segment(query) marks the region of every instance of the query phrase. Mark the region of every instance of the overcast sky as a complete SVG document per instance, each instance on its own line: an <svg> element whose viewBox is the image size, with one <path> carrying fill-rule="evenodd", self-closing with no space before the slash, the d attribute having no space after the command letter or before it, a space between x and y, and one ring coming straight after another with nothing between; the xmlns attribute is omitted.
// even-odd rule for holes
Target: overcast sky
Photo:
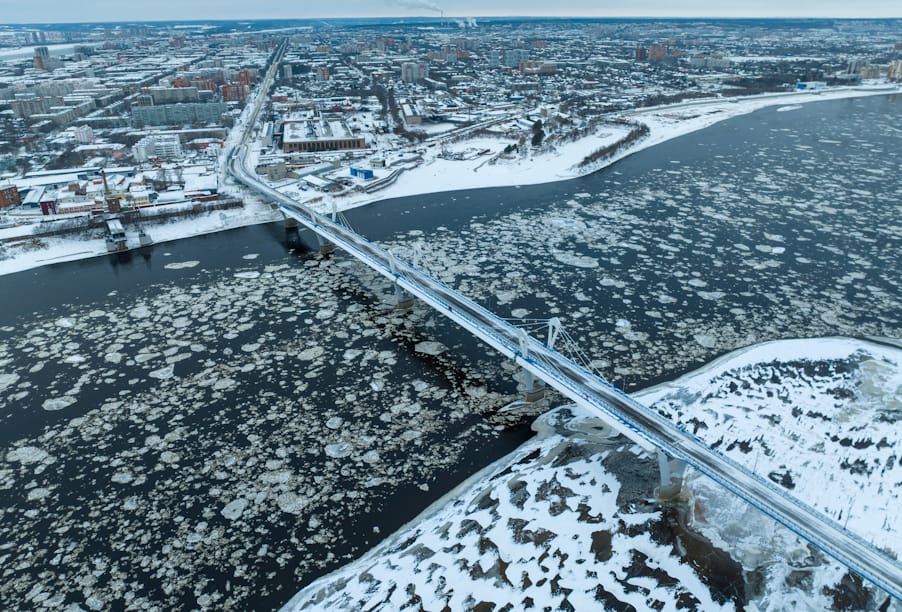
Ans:
<svg viewBox="0 0 902 612"><path fill-rule="evenodd" d="M218 19L360 17L393 16L423 16L435 14L442 8L448 16L527 15L552 16L675 16L778 17L902 17L902 0L747 0L741 3L734 0L411 0L333 0L326 2L308 0L0 0L0 23L43 23L47 22Z"/></svg>

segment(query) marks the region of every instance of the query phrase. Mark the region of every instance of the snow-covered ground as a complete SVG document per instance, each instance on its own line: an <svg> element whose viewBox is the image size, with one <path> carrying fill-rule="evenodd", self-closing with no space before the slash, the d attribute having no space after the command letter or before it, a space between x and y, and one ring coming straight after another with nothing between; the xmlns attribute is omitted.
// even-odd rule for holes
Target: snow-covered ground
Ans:
<svg viewBox="0 0 902 612"><path fill-rule="evenodd" d="M0 244L0 275L17 272L49 264L82 259L108 254L105 239L86 233L76 234L47 237L36 237L32 240ZM243 207L211 211L188 217L177 217L161 223L146 222L144 227L154 244L281 219L281 215L259 201L248 198ZM125 225L129 248L136 248L140 245L136 227Z"/></svg>
<svg viewBox="0 0 902 612"><path fill-rule="evenodd" d="M902 556L902 510L897 483L902 482L902 466L897 457L902 444L902 362L900 349L843 338L770 342L735 351L698 372L638 394L639 399L689 430L740 463L782 485L795 496L897 558Z"/></svg>
<svg viewBox="0 0 902 612"><path fill-rule="evenodd" d="M679 529L679 512L650 500L651 488L637 490L635 472L656 470L638 449L615 438L598 420L567 406L537 420L538 437L470 479L363 558L303 589L285 608L289 610L423 607L427 609L516 609L533 605L538 609L592 609L630 605L638 609L733 609L736 604L759 610L876 608L887 596L857 588L855 578L784 529L705 479L689 475L683 509L704 539ZM899 483L902 469L895 460L902 442L899 427L902 350L846 338L767 343L733 353L699 371L640 395L642 400L687 426L697 422L705 437L722 438L721 447L738 460L751 460L758 472L790 474L794 494L819 507L892 554L899 554ZM745 575L744 586L723 587L739 575ZM704 568L698 559L719 557L721 561ZM741 564L741 570L732 567L723 550ZM736 444L751 440L751 452ZM791 480L777 479L789 488Z"/></svg>
<svg viewBox="0 0 902 612"><path fill-rule="evenodd" d="M596 150L621 138L626 132L611 126L604 126L594 135L538 155L522 158L515 155L509 159L499 159L497 163L487 164L484 158L465 161L444 160L438 157L439 148L427 149L424 163L415 169L406 172L393 185L372 194L356 192L335 197L327 196L323 199L322 210L331 210L334 203L339 211L385 199L430 193L478 188L537 184L572 179L595 171L633 153L663 142L710 126L721 121L771 106L787 106L819 101L874 95L884 95L900 90L875 86L854 88L849 87L811 92L794 92L726 99L695 101L637 110L625 114L631 119L645 124L651 129L648 136L603 162L583 167L578 166L584 158ZM485 148L492 151L490 157L501 151L512 140L481 137L452 145L452 151L470 148Z"/></svg>
<svg viewBox="0 0 902 612"><path fill-rule="evenodd" d="M358 192L334 197L311 191L297 193L301 200L318 200L316 207L323 211L344 210L386 199L420 194L477 188L535 184L571 179L599 169L635 152L736 116L774 105L791 107L800 103L872 95L885 95L888 90L876 88L840 88L810 93L771 94L732 100L690 102L633 111L630 117L648 125L651 131L648 137L602 163L582 168L578 165L588 154L621 138L626 130L606 125L593 135L555 148L540 155L502 159L489 163L512 140L480 137L453 144L447 148L452 152L487 149L490 153L459 161L439 158L440 147L425 148L424 163L406 172L391 186L371 194ZM35 248L0 245L0 275L37 267L45 264L91 257L107 253L102 240L86 240L75 237L45 239ZM168 223L162 231L147 229L155 242L177 239L251 224L271 221L280 218L263 206L249 202L244 209L210 214ZM227 150L239 143L240 130L232 130L223 150ZM223 180L222 192L240 197L241 190ZM220 171L224 178L226 154L222 154ZM260 152L252 148L249 157L253 160Z"/></svg>
<svg viewBox="0 0 902 612"><path fill-rule="evenodd" d="M591 136L559 146L553 150L542 154L522 157L515 153L511 157L491 161L507 146L516 142L510 138L477 137L447 146L451 153L463 153L469 150L484 150L490 152L472 159L456 160L445 159L438 156L441 151L438 147L427 149L423 163L414 169L406 171L393 185L371 194L353 193L326 199L327 202L335 201L342 210L385 199L429 193L467 189L544 183L574 178L580 174L573 167L593 152L616 141L626 135L628 129L607 125Z"/></svg>

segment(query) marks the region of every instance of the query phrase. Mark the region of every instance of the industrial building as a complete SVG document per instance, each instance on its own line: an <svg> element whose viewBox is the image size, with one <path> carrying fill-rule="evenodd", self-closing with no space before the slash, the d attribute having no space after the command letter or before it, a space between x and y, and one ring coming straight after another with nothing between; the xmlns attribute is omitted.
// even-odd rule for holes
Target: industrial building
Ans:
<svg viewBox="0 0 902 612"><path fill-rule="evenodd" d="M344 121L339 119L328 119L321 116L311 116L306 118L290 119L284 123L283 144L283 151L287 153L296 152L320 152L359 149L367 148L365 137L355 135Z"/></svg>

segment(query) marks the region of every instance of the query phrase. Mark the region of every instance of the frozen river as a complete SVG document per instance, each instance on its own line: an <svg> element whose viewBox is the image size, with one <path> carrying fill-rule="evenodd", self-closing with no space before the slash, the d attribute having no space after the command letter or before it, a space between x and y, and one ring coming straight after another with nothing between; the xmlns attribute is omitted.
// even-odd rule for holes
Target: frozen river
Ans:
<svg viewBox="0 0 902 612"><path fill-rule="evenodd" d="M46 602L102 609L147 601L164 606L275 607L317 576L359 555L474 470L511 450L528 436L524 418L513 428L495 413L515 397L512 369L424 307L404 315L388 307L388 284L341 255L325 260L285 238L284 229L271 224L166 244L121 259L101 258L46 267L0 278L3 301L0 323L0 599L5 607ZM587 178L547 185L459 192L394 200L347 213L354 227L504 317L560 317L603 374L632 389L669 379L732 349L764 340L832 335L894 337L902 335L899 278L902 131L897 126L902 97L884 96L759 111L654 147Z"/></svg>

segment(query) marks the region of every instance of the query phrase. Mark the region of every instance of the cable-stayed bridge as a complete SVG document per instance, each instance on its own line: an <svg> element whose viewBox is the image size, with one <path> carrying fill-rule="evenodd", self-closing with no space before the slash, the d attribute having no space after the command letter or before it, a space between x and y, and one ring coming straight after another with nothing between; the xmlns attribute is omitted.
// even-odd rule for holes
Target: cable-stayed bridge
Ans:
<svg viewBox="0 0 902 612"><path fill-rule="evenodd" d="M229 175L279 208L285 216L315 233L324 253L339 248L393 282L399 306L418 298L506 357L513 360L523 369L527 395L538 392L537 380L553 388L580 406L593 412L613 427L646 449L658 453L663 494L680 486L672 480L671 458L704 474L897 599L902 601L902 563L790 494L785 490L717 451L698 438L616 388L594 372L555 349L555 343L568 341L556 320L547 321L547 341L543 342L408 263L342 224L334 212L331 218L302 205L257 179L254 171L246 167L247 147L242 145L230 152L226 161ZM264 97L260 93L244 129L244 141L248 140ZM277 66L280 47L260 91L265 92Z"/></svg>

